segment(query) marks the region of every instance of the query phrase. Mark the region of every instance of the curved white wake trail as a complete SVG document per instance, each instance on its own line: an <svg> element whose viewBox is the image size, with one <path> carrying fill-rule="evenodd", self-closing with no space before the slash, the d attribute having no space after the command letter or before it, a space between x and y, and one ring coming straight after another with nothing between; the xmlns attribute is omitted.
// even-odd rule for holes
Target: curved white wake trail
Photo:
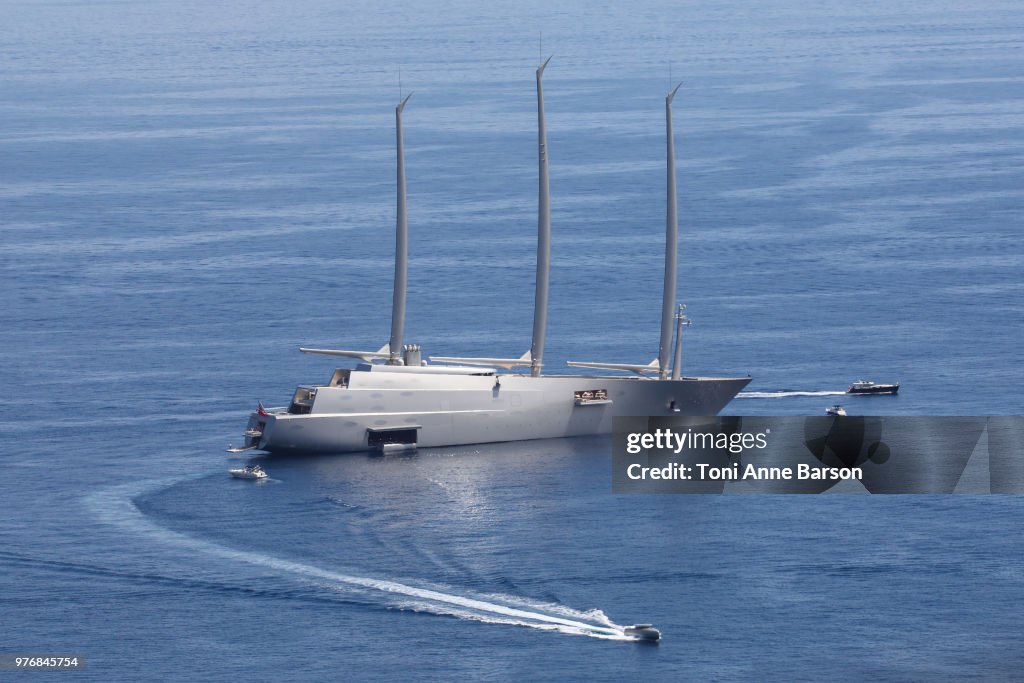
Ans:
<svg viewBox="0 0 1024 683"><path fill-rule="evenodd" d="M622 627L614 628L606 628L595 625L587 624L583 627L577 627L561 624L540 623L533 621L500 616L455 608L445 609L443 614L468 620L479 621L484 623L520 626L572 635L582 635L594 638L613 640L624 640L631 641L636 639L623 635ZM401 605L403 608L419 612L438 613L436 607L429 603L409 603Z"/></svg>
<svg viewBox="0 0 1024 683"><path fill-rule="evenodd" d="M599 638L619 640L634 640L624 635L623 626L615 624L599 610L581 611L558 605L535 602L515 596L489 595L474 596L458 595L384 579L353 576L261 553L230 548L161 527L145 517L131 499L147 491L170 484L170 480L116 487L90 495L86 499L91 508L107 523L156 537L165 542L225 558L325 582L330 589L359 588L385 594L393 598L413 598L400 603L407 608L491 623L501 623Z"/></svg>
<svg viewBox="0 0 1024 683"><path fill-rule="evenodd" d="M836 396L847 394L845 391L786 391L764 392L752 391L754 392L740 392L735 398L748 399L773 399L778 398L801 397Z"/></svg>

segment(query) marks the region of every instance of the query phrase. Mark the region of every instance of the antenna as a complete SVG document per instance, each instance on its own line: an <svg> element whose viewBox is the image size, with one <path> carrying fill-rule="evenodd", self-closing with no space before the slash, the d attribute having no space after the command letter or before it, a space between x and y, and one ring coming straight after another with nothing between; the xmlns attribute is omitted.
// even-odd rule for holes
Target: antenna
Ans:
<svg viewBox="0 0 1024 683"><path fill-rule="evenodd" d="M679 380L681 375L682 351L682 336L684 327L689 327L694 323L685 314L686 305L680 303L677 310L676 319L677 323L674 354L674 358L672 368L671 380Z"/></svg>

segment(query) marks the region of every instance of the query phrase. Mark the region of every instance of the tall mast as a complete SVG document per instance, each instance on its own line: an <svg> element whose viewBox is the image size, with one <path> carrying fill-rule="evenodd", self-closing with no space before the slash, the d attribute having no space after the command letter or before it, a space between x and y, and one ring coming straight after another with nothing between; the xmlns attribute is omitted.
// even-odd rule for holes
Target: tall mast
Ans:
<svg viewBox="0 0 1024 683"><path fill-rule="evenodd" d="M389 357L387 364L400 366L403 362L401 357L402 351L406 305L408 261L408 232L406 198L406 183L404 157L404 140L402 122L402 111L412 92L397 105L395 112L396 121L397 155L397 205L395 267L391 332L389 344Z"/></svg>
<svg viewBox="0 0 1024 683"><path fill-rule="evenodd" d="M660 379L667 379L669 370L669 356L671 349L677 285L678 219L674 142L672 122L672 101L681 84L680 83L666 95L667 193L666 218L666 247L661 330L658 361Z"/></svg>
<svg viewBox="0 0 1024 683"><path fill-rule="evenodd" d="M548 160L546 148L547 142L544 109L542 79L543 73L551 56L536 70L538 118L538 152L539 174L538 201L538 233L535 304L533 331L530 359L531 359L531 376L540 376L543 362L547 317L549 286L551 223Z"/></svg>

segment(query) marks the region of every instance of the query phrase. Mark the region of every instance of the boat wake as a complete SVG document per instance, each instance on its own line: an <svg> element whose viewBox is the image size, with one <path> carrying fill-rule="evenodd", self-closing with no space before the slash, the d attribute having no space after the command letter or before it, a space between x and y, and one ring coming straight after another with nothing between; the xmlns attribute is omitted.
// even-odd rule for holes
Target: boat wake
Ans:
<svg viewBox="0 0 1024 683"><path fill-rule="evenodd" d="M750 392L741 392L735 397L742 399L771 399L797 397L809 397L836 396L845 395L846 391L773 391L763 392L754 391Z"/></svg>
<svg viewBox="0 0 1024 683"><path fill-rule="evenodd" d="M554 603L546 603L516 596L467 592L453 593L448 586L417 586L390 580L351 575L258 552L235 549L161 527L145 516L134 502L135 498L153 489L168 485L169 481L115 487L89 495L86 500L88 506L106 523L186 549L273 570L324 589L363 597L369 602L392 608L449 616L488 623L513 625L567 634L612 640L635 641L635 637L624 635L625 626L614 623L600 610L582 611Z"/></svg>

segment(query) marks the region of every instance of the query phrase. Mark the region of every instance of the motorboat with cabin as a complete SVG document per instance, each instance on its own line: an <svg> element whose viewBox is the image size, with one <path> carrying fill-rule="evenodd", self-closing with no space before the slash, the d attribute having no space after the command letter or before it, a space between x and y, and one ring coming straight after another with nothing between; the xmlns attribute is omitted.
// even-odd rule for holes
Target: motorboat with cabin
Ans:
<svg viewBox="0 0 1024 683"><path fill-rule="evenodd" d="M826 416L846 416L847 412L843 406L839 404L836 404L825 409Z"/></svg>
<svg viewBox="0 0 1024 683"><path fill-rule="evenodd" d="M869 380L857 380L850 385L847 391L848 394L876 394L881 395L892 394L896 394L900 387L900 383L890 384L878 384Z"/></svg>
<svg viewBox="0 0 1024 683"><path fill-rule="evenodd" d="M518 358L434 356L424 359L419 345L403 343L408 267L408 229L402 117L409 95L396 106L397 206L395 268L390 341L375 352L300 347L304 353L355 359L356 367L336 369L327 384L298 386L288 406L258 409L250 415L244 446L230 450L237 452L255 449L273 452L314 452L391 451L430 447L611 433L614 416L715 415L751 381L751 377L684 377L681 373L681 334L690 323L677 299L678 216L671 106L679 85L666 95L667 177L666 240L660 343L657 357L649 363L567 362L569 366L586 370L591 374L543 374L549 290L551 226L548 159L542 78L550 58L536 70L538 118L538 232L533 331L531 349ZM593 371L613 371L624 375L601 374Z"/></svg>

